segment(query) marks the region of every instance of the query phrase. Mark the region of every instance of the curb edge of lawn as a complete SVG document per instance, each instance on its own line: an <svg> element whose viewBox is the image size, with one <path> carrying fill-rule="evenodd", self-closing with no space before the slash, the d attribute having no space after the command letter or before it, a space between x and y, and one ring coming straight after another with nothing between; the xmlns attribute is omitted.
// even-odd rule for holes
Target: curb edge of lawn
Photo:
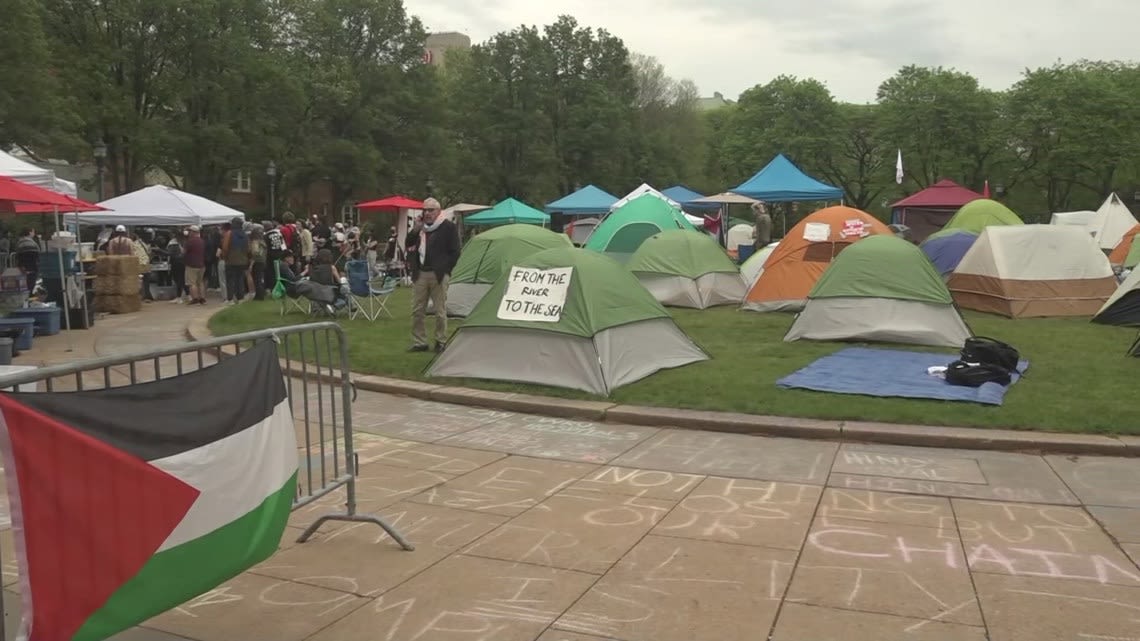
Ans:
<svg viewBox="0 0 1140 641"><path fill-rule="evenodd" d="M426 383L419 381L353 373L352 380L358 389L448 403L561 418L767 436L925 447L967 449L1044 454L1093 455L1140 457L1140 436L1115 436L960 427L928 426L852 421L842 421L758 415L740 413L627 405L598 401L577 400L518 393L511 393ZM208 326L211 315L190 320L185 331L190 340L205 340L214 337Z"/></svg>

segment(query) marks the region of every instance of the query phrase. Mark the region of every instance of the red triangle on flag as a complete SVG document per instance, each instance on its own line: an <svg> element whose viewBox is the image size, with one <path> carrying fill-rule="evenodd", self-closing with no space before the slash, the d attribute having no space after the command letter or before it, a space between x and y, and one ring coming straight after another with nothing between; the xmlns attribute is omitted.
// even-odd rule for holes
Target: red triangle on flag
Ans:
<svg viewBox="0 0 1140 641"><path fill-rule="evenodd" d="M80 628L124 584L138 573L182 520L198 496L200 491L140 459L18 402L17 398L0 394L0 405L10 444L9 462L15 466L7 471L12 497L13 524L22 529L21 571L30 592L24 598L32 613L30 641L71 639Z"/></svg>

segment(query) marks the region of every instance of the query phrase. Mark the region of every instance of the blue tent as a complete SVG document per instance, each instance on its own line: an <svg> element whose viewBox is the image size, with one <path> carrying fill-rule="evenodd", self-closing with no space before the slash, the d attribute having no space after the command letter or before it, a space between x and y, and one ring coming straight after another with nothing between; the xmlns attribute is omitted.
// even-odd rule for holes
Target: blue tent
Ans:
<svg viewBox="0 0 1140 641"><path fill-rule="evenodd" d="M476 226L485 226L512 224L530 224L546 226L550 223L550 216L521 202L511 198L507 198L490 209L465 217L463 221L465 225Z"/></svg>
<svg viewBox="0 0 1140 641"><path fill-rule="evenodd" d="M546 205L546 213L561 213L574 215L585 214L606 214L619 199L605 191L593 185L589 185Z"/></svg>
<svg viewBox="0 0 1140 641"><path fill-rule="evenodd" d="M978 238L978 234L967 230L959 229L947 229L928 236L919 246L945 279L954 271L966 253Z"/></svg>
<svg viewBox="0 0 1140 641"><path fill-rule="evenodd" d="M661 191L665 196L682 205L685 210L716 210L720 209L721 205L717 203L696 203L691 201L704 197L703 195L683 185L677 185Z"/></svg>
<svg viewBox="0 0 1140 641"><path fill-rule="evenodd" d="M804 173L782 154L779 154L767 165L747 181L729 191L767 202L815 201L842 200L844 193L842 189L822 182Z"/></svg>

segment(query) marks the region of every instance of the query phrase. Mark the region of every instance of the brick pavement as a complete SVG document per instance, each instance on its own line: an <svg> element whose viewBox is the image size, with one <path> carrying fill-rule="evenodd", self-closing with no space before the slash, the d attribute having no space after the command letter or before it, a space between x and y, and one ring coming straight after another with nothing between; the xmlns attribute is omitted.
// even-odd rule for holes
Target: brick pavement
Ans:
<svg viewBox="0 0 1140 641"><path fill-rule="evenodd" d="M809 441L571 421L363 392L353 407L360 458L360 510L387 516L418 545L416 552L401 551L375 525L330 523L308 544L293 543L298 528L344 499L338 494L295 513L279 554L227 584L149 622L116 641L230 640L319 641L757 641L1025 640L1138 641L1140 630L1140 459L1055 456ZM184 318L159 308L108 328L93 347L127 345L137 326L169 337ZM8 591L15 577L10 563L3 570Z"/></svg>

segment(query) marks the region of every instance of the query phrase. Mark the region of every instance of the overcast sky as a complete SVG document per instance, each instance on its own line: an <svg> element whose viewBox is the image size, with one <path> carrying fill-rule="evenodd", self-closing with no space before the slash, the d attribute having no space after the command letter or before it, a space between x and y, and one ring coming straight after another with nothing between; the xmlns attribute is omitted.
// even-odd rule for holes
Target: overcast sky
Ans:
<svg viewBox="0 0 1140 641"><path fill-rule="evenodd" d="M623 39L630 49L657 57L672 77L693 79L706 97L717 91L734 100L741 91L782 74L821 79L839 99L856 102L873 101L878 84L906 64L952 67L974 74L987 88L1004 89L1015 83L1024 69L1081 59L1130 60L1140 55L1135 35L1140 27L1140 2L1130 0L950 0L550 0L405 0L408 10L422 19L429 31L462 31L478 43L495 33L523 24L540 26L554 21L559 14L571 14L583 25L604 28Z"/></svg>

